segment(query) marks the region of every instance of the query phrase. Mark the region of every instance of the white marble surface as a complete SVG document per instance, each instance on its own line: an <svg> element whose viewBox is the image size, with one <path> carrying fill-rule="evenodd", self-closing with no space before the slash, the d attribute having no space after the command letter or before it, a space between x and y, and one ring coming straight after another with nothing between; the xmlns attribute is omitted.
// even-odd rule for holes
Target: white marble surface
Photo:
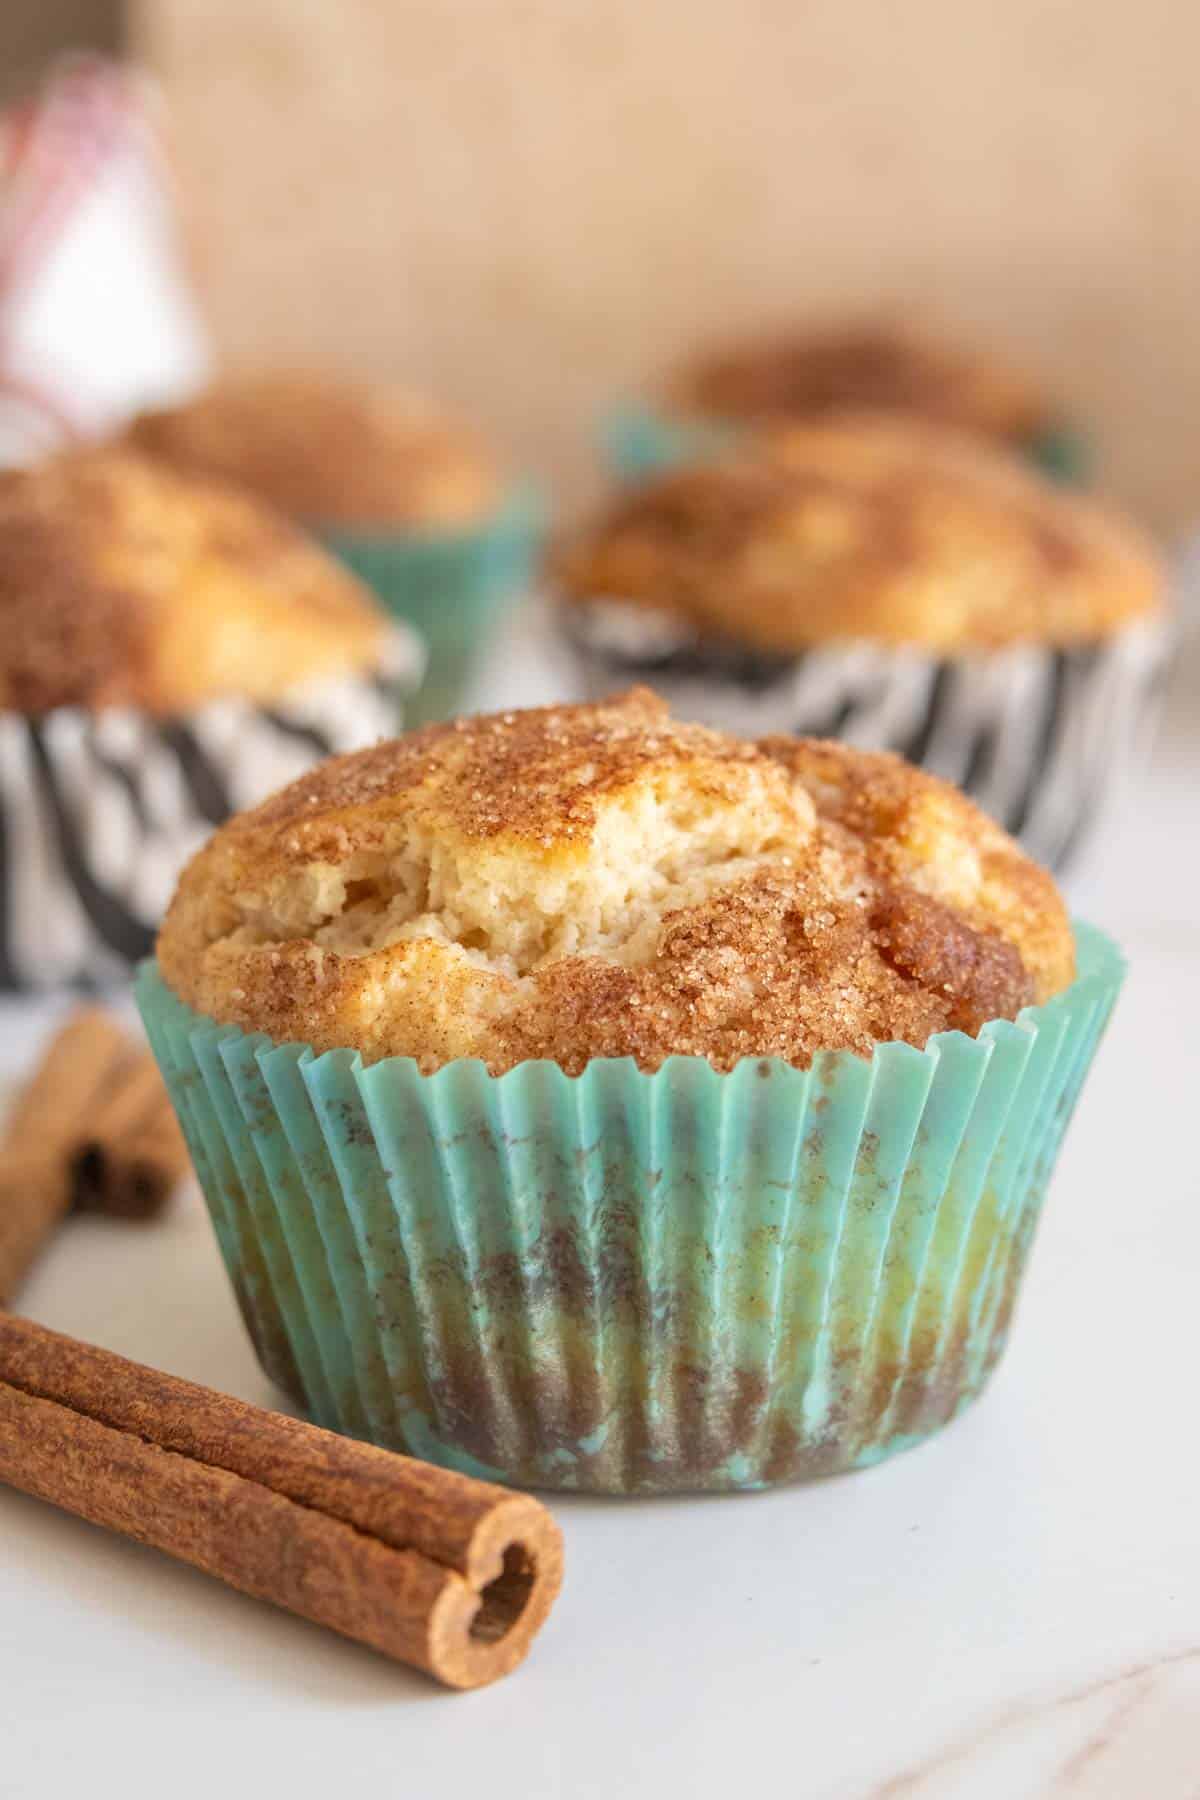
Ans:
<svg viewBox="0 0 1200 1800"><path fill-rule="evenodd" d="M1196 1149L1200 1014L1200 729L1194 685L1180 685L1155 779L1109 852L1077 885L1078 905L1124 940L1134 971L1064 1152L1010 1352L983 1402L931 1445L865 1474L763 1496L651 1503L557 1502L567 1541L567 1586L527 1665L511 1680L473 1696L451 1697L367 1654L22 1497L0 1492L0 1796L44 1800L77 1793L186 1800L205 1794L492 1796L708 1796L776 1790L801 1800L1039 1800L1200 1800L1200 1306L1200 1153ZM50 1324L257 1400L270 1399L240 1330L197 1196L151 1232L77 1223L64 1233L26 1293L27 1310ZM534 700L553 678L520 628L487 697ZM0 1071L25 1062L54 1009L6 1007L0 1017Z"/></svg>

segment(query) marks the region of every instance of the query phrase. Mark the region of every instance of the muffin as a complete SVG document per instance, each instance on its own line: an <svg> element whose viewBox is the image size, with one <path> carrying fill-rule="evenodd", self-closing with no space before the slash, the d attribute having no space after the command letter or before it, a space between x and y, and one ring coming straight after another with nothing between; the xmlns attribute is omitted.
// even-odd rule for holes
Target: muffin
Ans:
<svg viewBox="0 0 1200 1800"><path fill-rule="evenodd" d="M1055 1149L1120 983L1121 959L1097 932L1072 929L1053 881L958 792L895 758L792 737L749 743L672 719L660 699L638 690L600 704L456 721L325 765L217 833L186 870L138 989L144 1018L189 1141L248 1327L268 1373L325 1424L477 1473L534 1485L625 1492L751 1487L868 1463L946 1423L977 1392L1000 1353Z"/></svg>
<svg viewBox="0 0 1200 1800"><path fill-rule="evenodd" d="M482 446L410 395L363 387L311 372L295 371L231 377L175 408L142 414L129 428L129 441L140 450L194 473L220 477L248 489L291 518L348 530L469 529L493 513L500 494L499 472Z"/></svg>
<svg viewBox="0 0 1200 1800"><path fill-rule="evenodd" d="M800 328L723 345L697 355L667 377L652 408L626 410L614 423L611 446L620 473L638 476L723 442L744 427L810 421L843 411L874 411L926 420L974 435L1024 455L1056 478L1078 482L1087 470L1084 445L1040 387L1021 372L994 357L921 334L897 323L863 321L828 327Z"/></svg>
<svg viewBox="0 0 1200 1800"><path fill-rule="evenodd" d="M369 744L396 729L398 698L419 674L420 652L410 633L388 626L358 583L292 526L241 494L214 482L183 476L131 452L94 448L0 476L0 985L12 987L103 980L147 953L177 872L214 825L330 753Z"/></svg>
<svg viewBox="0 0 1200 1800"><path fill-rule="evenodd" d="M1151 546L1132 526L1090 499L1057 487L1009 455L946 427L875 414L844 415L758 433L721 456L669 471L621 494L560 546L552 564L562 620L592 694L631 678L653 680L681 712L726 729L838 736L865 749L894 749L963 787L1044 862L1063 865L1139 763L1169 649L1162 569Z"/></svg>
<svg viewBox="0 0 1200 1800"><path fill-rule="evenodd" d="M413 705L414 717L443 717L452 710L506 604L520 591L528 576L536 534L536 511L529 492L507 486L493 457L475 437L409 394L297 369L228 378L180 407L141 415L128 429L128 440L140 450L182 469L236 482L310 530L368 583L392 615L414 626L430 649L425 682Z"/></svg>

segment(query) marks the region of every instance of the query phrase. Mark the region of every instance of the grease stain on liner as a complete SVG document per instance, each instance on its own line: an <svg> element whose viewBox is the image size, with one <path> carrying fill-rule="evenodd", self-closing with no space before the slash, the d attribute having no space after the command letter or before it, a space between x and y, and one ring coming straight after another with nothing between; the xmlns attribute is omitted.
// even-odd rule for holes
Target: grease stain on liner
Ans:
<svg viewBox="0 0 1200 1800"><path fill-rule="evenodd" d="M267 1373L324 1425L466 1471L527 1486L627 1494L755 1488L869 1465L944 1426L979 1393L1002 1352L1056 1152L1124 976L1121 954L1098 930L1077 925L1078 979L1060 996L970 1036L940 1033L923 1050L888 1042L869 1058L823 1052L806 1072L772 1059L748 1059L724 1075L699 1058L673 1058L649 1075L628 1059L598 1059L574 1079L549 1062L527 1062L496 1078L472 1060L424 1076L404 1057L366 1066L349 1050L322 1055L208 1021L175 999L150 963L139 973L138 1002L188 1140L246 1325Z"/></svg>

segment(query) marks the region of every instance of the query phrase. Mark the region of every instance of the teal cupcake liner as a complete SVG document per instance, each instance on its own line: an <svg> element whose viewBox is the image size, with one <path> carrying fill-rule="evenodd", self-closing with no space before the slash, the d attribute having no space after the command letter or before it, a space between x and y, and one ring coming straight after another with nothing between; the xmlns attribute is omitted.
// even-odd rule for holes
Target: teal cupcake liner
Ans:
<svg viewBox="0 0 1200 1800"><path fill-rule="evenodd" d="M737 428L721 422L682 418L631 405L615 409L601 422L600 439L609 468L620 482L639 482L670 467L720 453L737 439Z"/></svg>
<svg viewBox="0 0 1200 1800"><path fill-rule="evenodd" d="M215 1024L182 1005L148 963L137 981L142 1016L183 1126L246 1324L266 1372L321 1424L475 1474L535 1487L630 1493L753 1488L870 1464L945 1425L978 1393L1001 1352L1059 1143L1124 975L1121 955L1099 931L1077 927L1079 977L1060 997L970 1036L940 1033L922 1052L899 1042L879 1045L871 1058L823 1052L807 1072L773 1059L748 1059L722 1075L701 1058L673 1058L649 1075L628 1059L595 1061L575 1079L550 1062L528 1062L496 1078L472 1060L423 1076L406 1057L365 1065L349 1050L322 1054Z"/></svg>
<svg viewBox="0 0 1200 1800"><path fill-rule="evenodd" d="M416 629L429 650L424 682L406 712L417 725L453 716L507 609L528 589L544 526L543 508L532 486L517 487L495 517L476 528L460 531L412 531L387 534L319 527L316 531L324 545L372 588L389 614Z"/></svg>
<svg viewBox="0 0 1200 1800"><path fill-rule="evenodd" d="M1060 422L1028 437L1021 446L1026 456L1050 478L1066 486L1085 487L1090 486L1094 470L1094 447L1085 434L1064 422Z"/></svg>
<svg viewBox="0 0 1200 1800"><path fill-rule="evenodd" d="M649 408L632 405L615 409L602 424L600 434L608 465L619 480L637 482L678 464L716 454L736 440L738 427L722 421L675 417ZM1063 421L1030 436L1020 447L1026 457L1052 479L1074 487L1086 485L1091 475L1092 453L1086 437Z"/></svg>

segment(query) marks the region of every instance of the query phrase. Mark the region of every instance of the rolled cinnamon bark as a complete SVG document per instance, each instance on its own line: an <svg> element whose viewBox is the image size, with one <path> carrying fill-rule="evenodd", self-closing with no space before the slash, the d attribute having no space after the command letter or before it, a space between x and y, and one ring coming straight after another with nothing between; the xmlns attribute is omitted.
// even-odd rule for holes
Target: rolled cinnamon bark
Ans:
<svg viewBox="0 0 1200 1800"><path fill-rule="evenodd" d="M78 1010L53 1040L34 1074L17 1097L10 1114L0 1155L0 1305L12 1299L43 1244L72 1205L73 1193L68 1161L73 1134L80 1132L116 1068L129 1054L129 1041L116 1019L99 1008Z"/></svg>
<svg viewBox="0 0 1200 1800"><path fill-rule="evenodd" d="M477 1687L511 1671L522 1661L561 1585L563 1543L552 1517L540 1502L265 1411L72 1340L21 1319L0 1315L0 1480L192 1564L240 1589L342 1633L460 1689Z"/></svg>
<svg viewBox="0 0 1200 1800"><path fill-rule="evenodd" d="M187 1149L159 1070L150 1053L130 1048L129 1061L119 1069L87 1119L79 1119L71 1159L72 1203L81 1210L100 1211L117 1218L146 1219L156 1216L188 1167Z"/></svg>
<svg viewBox="0 0 1200 1800"><path fill-rule="evenodd" d="M65 1215L74 1208L132 1220L147 1220L159 1212L189 1165L186 1147L159 1071L150 1053L131 1038L113 1015L91 1006L75 1012L50 1043L39 1065L15 1100L0 1148L0 1305L10 1304L39 1252Z"/></svg>

